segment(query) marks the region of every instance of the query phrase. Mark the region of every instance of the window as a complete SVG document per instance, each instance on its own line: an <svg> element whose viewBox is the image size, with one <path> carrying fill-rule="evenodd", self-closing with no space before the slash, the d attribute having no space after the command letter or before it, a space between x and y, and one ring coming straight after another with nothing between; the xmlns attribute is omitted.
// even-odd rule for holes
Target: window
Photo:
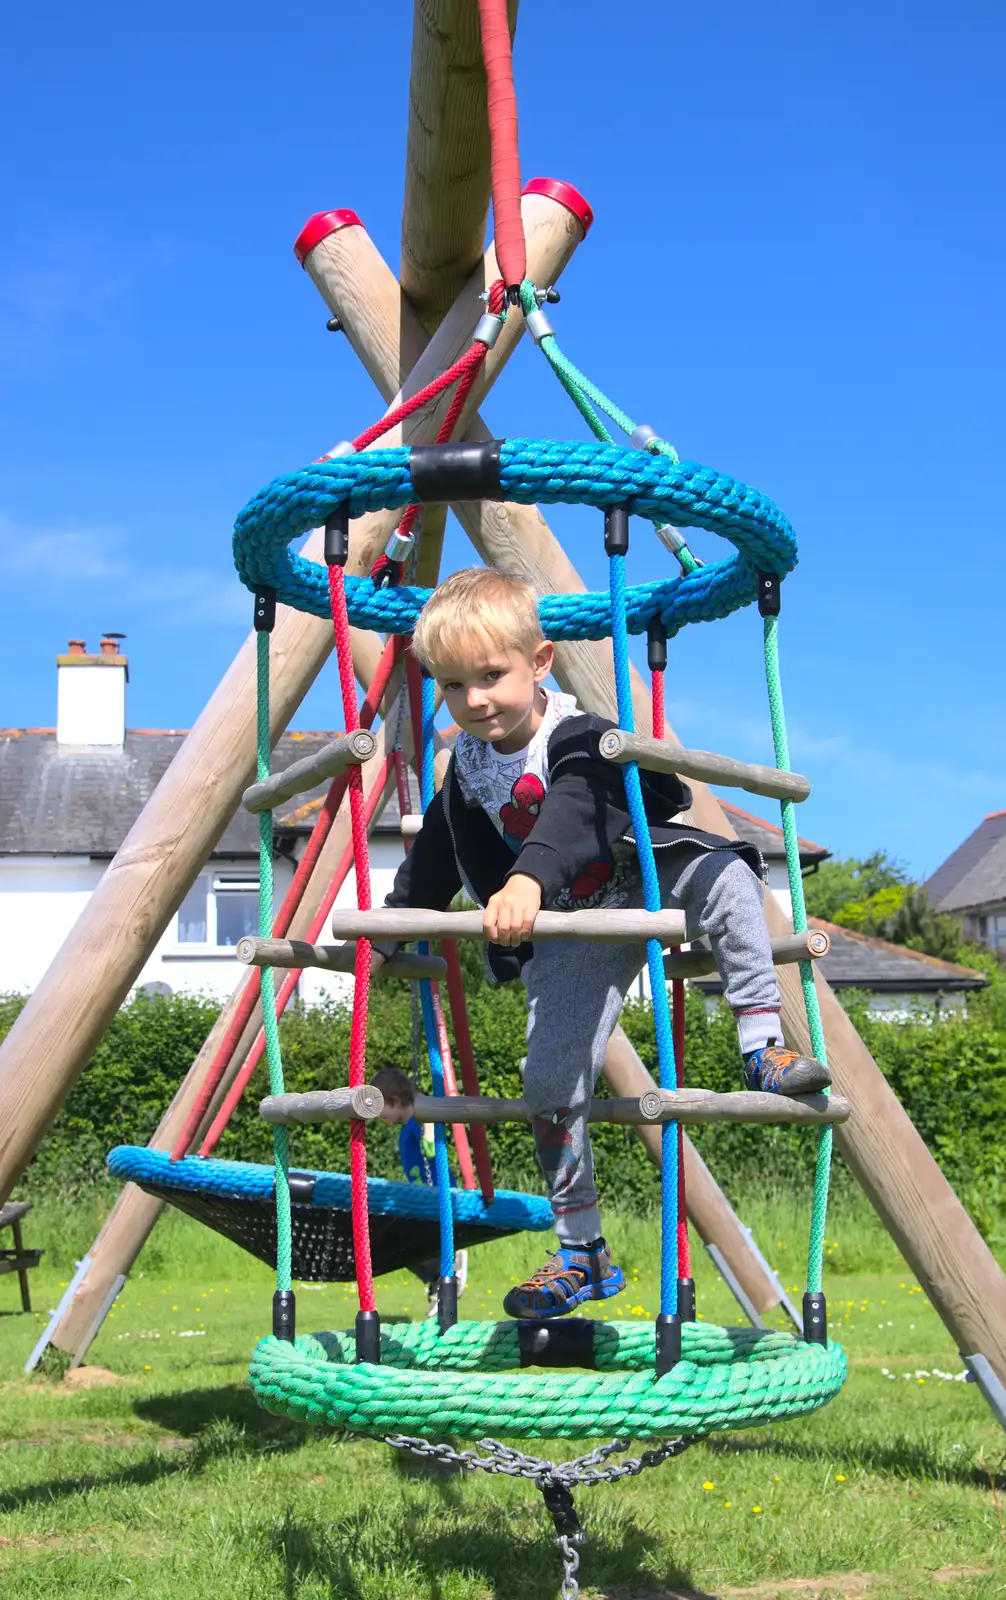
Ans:
<svg viewBox="0 0 1006 1600"><path fill-rule="evenodd" d="M218 948L233 948L242 937L256 934L258 930L258 878L239 873L205 871L200 874L192 886L179 909L177 938L179 944L208 946Z"/></svg>

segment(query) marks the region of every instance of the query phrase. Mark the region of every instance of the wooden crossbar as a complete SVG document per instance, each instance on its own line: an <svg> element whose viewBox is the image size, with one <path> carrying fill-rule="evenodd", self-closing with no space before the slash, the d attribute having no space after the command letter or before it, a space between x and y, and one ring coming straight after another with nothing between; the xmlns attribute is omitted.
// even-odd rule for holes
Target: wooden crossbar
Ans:
<svg viewBox="0 0 1006 1600"><path fill-rule="evenodd" d="M689 749L649 736L612 729L603 734L599 742L600 752L605 759L622 764L633 761L647 770L675 774L713 784L738 788L770 798L804 801L810 794L810 781L802 775L763 765L743 763L733 758L706 751Z"/></svg>
<svg viewBox="0 0 1006 1600"><path fill-rule="evenodd" d="M587 940L601 942L641 942L655 937L665 946L681 943L685 936L683 913L675 911L648 912L640 910L585 909L571 912L538 912L531 937L535 940ZM335 938L413 941L446 938L480 940L484 938L482 911L442 912L428 910L384 908L370 911L335 909L330 928Z"/></svg>
<svg viewBox="0 0 1006 1600"><path fill-rule="evenodd" d="M373 755L376 745L375 735L366 729L358 729L350 733L339 736L316 753L297 762L246 789L241 800L245 809L254 814L273 809L285 801L341 774L351 765L361 765Z"/></svg>
<svg viewBox="0 0 1006 1600"><path fill-rule="evenodd" d="M845 1122L852 1112L849 1101L837 1096L812 1095L797 1097L750 1091L719 1093L694 1087L672 1091L655 1088L638 1097L592 1099L588 1113L588 1122L633 1126L677 1121L683 1124L718 1123L821 1125ZM260 1103L260 1114L269 1122L284 1125L370 1120L381 1115L384 1097L370 1084L361 1088L269 1096ZM533 1115L524 1100L461 1095L438 1097L416 1094L412 1111L419 1122L477 1124L530 1123Z"/></svg>
<svg viewBox="0 0 1006 1600"><path fill-rule="evenodd" d="M248 937L241 938L235 949L236 959L248 966L269 966L287 969L316 968L351 974L355 969L356 943L350 942L336 946L314 944L300 940ZM380 978L421 979L443 979L446 975L446 963L443 958L402 951L383 963L378 974Z"/></svg>
<svg viewBox="0 0 1006 1600"><path fill-rule="evenodd" d="M773 962L777 965L788 965L807 959L816 960L826 955L830 948L830 936L822 930L814 929L805 933L776 936L771 939ZM669 979L691 979L714 973L717 969L712 952L701 946L690 950L665 956L663 961L665 976Z"/></svg>

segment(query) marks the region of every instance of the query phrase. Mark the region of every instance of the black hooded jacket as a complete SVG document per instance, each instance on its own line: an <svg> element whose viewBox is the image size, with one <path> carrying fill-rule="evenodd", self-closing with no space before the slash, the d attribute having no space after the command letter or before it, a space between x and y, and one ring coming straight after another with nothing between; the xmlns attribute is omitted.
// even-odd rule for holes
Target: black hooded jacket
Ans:
<svg viewBox="0 0 1006 1600"><path fill-rule="evenodd" d="M535 823L516 855L480 804L467 802L456 774L453 755L443 785L424 814L423 827L398 870L386 906L446 909L462 888L482 907L513 873L527 874L541 884L543 908L553 904L557 896L580 880L591 882L591 869L611 862L615 841L634 841L622 767L604 758L599 751L600 736L615 724L593 714L579 714L560 721L548 742L549 786ZM691 805L691 790L677 776L640 770L642 793L654 849L660 851L688 844L707 850L729 850L740 855L760 877L764 867L755 847L670 821ZM488 965L498 982L515 978L532 953L532 944L526 943L514 949L487 944ZM399 946L378 944L381 953L391 954Z"/></svg>

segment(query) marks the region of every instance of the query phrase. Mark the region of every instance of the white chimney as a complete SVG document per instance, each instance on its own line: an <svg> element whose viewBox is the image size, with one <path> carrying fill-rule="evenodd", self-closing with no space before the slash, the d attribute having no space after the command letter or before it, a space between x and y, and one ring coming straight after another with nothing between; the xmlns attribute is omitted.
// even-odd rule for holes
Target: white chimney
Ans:
<svg viewBox="0 0 1006 1600"><path fill-rule="evenodd" d="M68 640L68 653L57 657L58 678L57 691L57 744L122 749L125 732L125 689L128 676L127 657L120 653L118 641L125 636L112 634L101 638L98 655L88 654L83 639Z"/></svg>

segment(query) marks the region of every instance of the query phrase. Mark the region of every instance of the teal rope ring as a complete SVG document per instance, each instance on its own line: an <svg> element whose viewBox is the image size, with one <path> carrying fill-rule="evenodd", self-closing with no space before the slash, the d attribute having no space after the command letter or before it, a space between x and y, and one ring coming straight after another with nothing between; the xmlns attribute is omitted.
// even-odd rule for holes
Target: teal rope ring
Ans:
<svg viewBox="0 0 1006 1600"><path fill-rule="evenodd" d="M797 562L796 540L788 520L769 498L728 476L699 465L602 443L512 439L499 443L499 497L524 504L579 504L602 508L621 503L651 522L696 526L725 537L735 546L736 554L687 574L627 590L628 631L641 633L659 615L670 637L687 623L722 618L757 598L757 572L789 573ZM324 566L293 553L288 546L346 504L352 517L383 509L397 509L421 499L412 478L410 449L373 450L317 463L274 480L248 502L236 519L232 544L239 577L250 590L270 585L284 604L326 618L331 614ZM402 587L376 589L370 579L345 580L350 622L357 626L383 632L410 633L430 590ZM610 598L607 593L543 595L538 605L545 634L552 639L597 639L611 636Z"/></svg>
<svg viewBox="0 0 1006 1600"><path fill-rule="evenodd" d="M270 1336L260 1341L252 1359L249 1378L258 1402L268 1411L309 1423L378 1434L403 1431L426 1437L478 1437L487 1433L514 1438L592 1438L608 1435L646 1439L683 1432L692 1435L770 1423L808 1414L830 1401L840 1390L846 1374L846 1357L838 1344L812 1345L786 1333L684 1323L682 1360L662 1379L654 1375L654 1325L595 1325L595 1371L520 1371L517 1323L459 1322L442 1335L432 1321L382 1329L381 1364L356 1363L353 1332L320 1333L288 1343Z"/></svg>

